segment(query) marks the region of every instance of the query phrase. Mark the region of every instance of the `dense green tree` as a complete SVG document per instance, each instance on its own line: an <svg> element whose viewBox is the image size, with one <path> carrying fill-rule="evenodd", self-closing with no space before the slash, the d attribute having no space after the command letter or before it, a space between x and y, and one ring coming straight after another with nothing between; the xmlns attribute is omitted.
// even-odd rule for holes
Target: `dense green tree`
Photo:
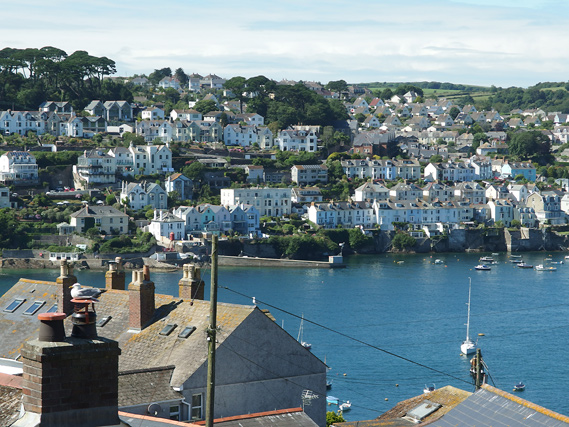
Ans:
<svg viewBox="0 0 569 427"><path fill-rule="evenodd" d="M548 137L539 131L529 131L527 132L523 132L515 133L510 136L510 140L508 144L508 151L513 155L523 159L536 158L546 158L550 156L551 143Z"/></svg>
<svg viewBox="0 0 569 427"><path fill-rule="evenodd" d="M206 114L212 111L216 111L217 110L217 106L214 100L201 100L197 102L193 108L203 114Z"/></svg>
<svg viewBox="0 0 569 427"><path fill-rule="evenodd" d="M174 77L178 80L183 87L184 87L188 84L189 80L188 76L184 71L182 68L177 68L174 73Z"/></svg>
<svg viewBox="0 0 569 427"><path fill-rule="evenodd" d="M166 68L159 69L155 69L148 77L148 79L152 84L156 86L164 77L170 77L172 76L172 72L170 68L166 66Z"/></svg>
<svg viewBox="0 0 569 427"><path fill-rule="evenodd" d="M246 98L246 79L240 76L236 76L228 80L224 83L224 87L232 92L235 97L239 100L240 104L240 113L243 113L243 103Z"/></svg>
<svg viewBox="0 0 569 427"><path fill-rule="evenodd" d="M325 87L329 90L334 92L338 92L339 93L347 91L348 86L345 80L338 80L336 81L331 81L327 83Z"/></svg>

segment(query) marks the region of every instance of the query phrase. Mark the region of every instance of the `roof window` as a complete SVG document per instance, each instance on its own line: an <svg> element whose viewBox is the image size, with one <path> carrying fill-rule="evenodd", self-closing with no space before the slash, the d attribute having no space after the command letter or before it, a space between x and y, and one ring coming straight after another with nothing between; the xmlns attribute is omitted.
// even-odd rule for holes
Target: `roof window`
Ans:
<svg viewBox="0 0 569 427"><path fill-rule="evenodd" d="M177 324L167 324L159 333L160 335L167 336L177 327Z"/></svg>
<svg viewBox="0 0 569 427"><path fill-rule="evenodd" d="M178 337L181 338L188 338L196 329L196 327L194 326L187 326L179 333Z"/></svg>
<svg viewBox="0 0 569 427"><path fill-rule="evenodd" d="M23 314L26 315L32 315L36 313L44 304L45 306L45 301L37 301L33 302L31 306L30 306L25 310Z"/></svg>
<svg viewBox="0 0 569 427"><path fill-rule="evenodd" d="M3 311L11 313L17 310L26 300L21 298L17 298L11 302Z"/></svg>

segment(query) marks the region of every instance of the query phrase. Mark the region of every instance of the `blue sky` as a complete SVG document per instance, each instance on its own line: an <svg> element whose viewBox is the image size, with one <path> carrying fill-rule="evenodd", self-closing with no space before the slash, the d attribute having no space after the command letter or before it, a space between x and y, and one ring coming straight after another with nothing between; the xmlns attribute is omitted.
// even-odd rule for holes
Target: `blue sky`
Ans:
<svg viewBox="0 0 569 427"><path fill-rule="evenodd" d="M322 82L343 79L351 83L378 81L430 81L503 86L528 86L545 81L569 81L569 50L561 43L569 38L569 2L553 0L408 0L398 3L382 0L340 0L238 1L219 0L215 2L184 0L151 1L103 0L96 2L19 0L2 5L0 32L0 47L18 48L52 46L60 48L70 54L76 50L87 50L91 55L108 57L116 62L118 75L147 74L162 67L183 68L186 73L216 74L227 78L238 75L249 77L261 74L273 79L313 80Z"/></svg>

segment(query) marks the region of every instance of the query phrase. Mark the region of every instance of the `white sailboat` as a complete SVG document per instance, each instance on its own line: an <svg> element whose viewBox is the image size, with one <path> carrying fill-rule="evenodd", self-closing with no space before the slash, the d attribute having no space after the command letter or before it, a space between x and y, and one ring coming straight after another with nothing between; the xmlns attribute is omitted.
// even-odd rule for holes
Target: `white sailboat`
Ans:
<svg viewBox="0 0 569 427"><path fill-rule="evenodd" d="M471 278L469 278L469 296L467 305L468 307L467 323L466 324L467 328L466 333L466 338L461 345L461 352L466 355L468 355L476 352L476 344L469 336L470 311L471 293Z"/></svg>
<svg viewBox="0 0 569 427"><path fill-rule="evenodd" d="M309 350L311 349L311 344L303 340L303 315L302 313L301 319L297 341L305 348Z"/></svg>

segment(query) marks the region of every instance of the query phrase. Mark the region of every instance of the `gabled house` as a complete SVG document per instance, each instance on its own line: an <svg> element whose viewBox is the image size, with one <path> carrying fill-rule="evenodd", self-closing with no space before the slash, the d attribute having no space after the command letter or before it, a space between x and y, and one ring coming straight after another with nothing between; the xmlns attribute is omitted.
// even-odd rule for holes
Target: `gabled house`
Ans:
<svg viewBox="0 0 569 427"><path fill-rule="evenodd" d="M366 182L366 183L355 189L353 199L356 202L364 201L385 200L389 200L389 189L382 184L378 183Z"/></svg>
<svg viewBox="0 0 569 427"><path fill-rule="evenodd" d="M231 222L231 229L238 234L248 236L255 236L260 235L260 225L259 221L260 217L259 212L253 205L238 204L240 205L228 206L226 207L230 214Z"/></svg>
<svg viewBox="0 0 569 427"><path fill-rule="evenodd" d="M323 198L321 190L317 187L307 187L299 188L301 187L296 187L291 189L291 203L301 203L322 202Z"/></svg>
<svg viewBox="0 0 569 427"><path fill-rule="evenodd" d="M467 200L473 204L485 204L486 200L485 189L475 182L462 182L454 186L454 196L459 200Z"/></svg>
<svg viewBox="0 0 569 427"><path fill-rule="evenodd" d="M528 196L526 202L526 207L533 209L533 210L540 225L550 224L553 225L560 225L566 223L566 213L561 208L561 197L557 192L551 191L545 191L541 193L533 193Z"/></svg>
<svg viewBox="0 0 569 427"><path fill-rule="evenodd" d="M175 77L170 77L169 76L162 78L159 82L159 86L164 89L171 88L176 90L180 90L181 86L179 80Z"/></svg>
<svg viewBox="0 0 569 427"><path fill-rule="evenodd" d="M199 422L205 418L208 349L205 335L209 324L210 302L204 300L204 285L199 268L186 264L175 295L157 294L148 268L132 271L132 280L127 284L124 270L115 264L106 274L106 290L97 303L98 320L106 320L97 326L98 339L76 339L72 342L36 342L37 347L49 348L50 357L58 352L64 355L53 362L53 366L84 366L89 373L100 372L87 381L83 369L77 369L73 374L66 369L69 378L77 379L61 386L67 391L74 386L79 397L83 397L83 406L77 406L77 412L84 413L93 400L108 404L92 412L92 417L82 422L92 425L118 425L119 421L98 423L100 414L109 410L108 403L113 398L121 403L122 409L137 417L129 425L144 423L164 425L147 417L143 420L139 415L148 415L149 404L155 403L153 414L176 421L178 426L183 421ZM253 305L249 306L217 302L219 332L216 341L215 418L238 416L237 422L248 426L247 414L297 407L304 389L323 397L326 393L326 365L282 329L270 314ZM36 316L52 310L72 314L70 286L78 280L65 262L56 281L21 279L0 298L0 306L6 307L19 298L23 302L11 312L0 310L0 324L10 323L14 329L3 328L0 332L0 357L13 359L21 352L23 342L37 338L40 324ZM326 399L315 399L305 412L319 426L325 426ZM287 413L286 424L275 424L275 417L264 421L276 426L298 425L299 419ZM85 395L85 382L105 392L105 396ZM69 362L69 349L76 344L79 348L77 363ZM135 394L151 397L146 402L133 398L132 392L137 385L145 388ZM66 335L71 336L72 325L70 316L63 322ZM92 357L99 357L107 366L88 365ZM33 316L22 314L32 306L37 307ZM117 387L116 368L119 372L118 389L105 388L104 384ZM38 369L38 377L56 370ZM114 380L109 380L108 371L115 368ZM28 351L22 357L29 357L32 352ZM66 425L78 424L70 420Z"/></svg>
<svg viewBox="0 0 569 427"><path fill-rule="evenodd" d="M173 192L177 192L180 196L182 200L193 200L193 195L194 185L192 180L184 175L180 173L175 173L169 176L168 176L165 182L165 189L167 193Z"/></svg>
<svg viewBox="0 0 569 427"><path fill-rule="evenodd" d="M134 210L140 210L149 205L156 209L166 209L168 202L167 192L155 183L149 183L145 181L140 183L128 183L123 180L121 188L120 201L127 200L129 207Z"/></svg>
<svg viewBox="0 0 569 427"><path fill-rule="evenodd" d="M88 205L71 214L70 225L73 226L78 233L84 233L89 229L94 227L106 234L124 234L128 233L128 226L129 216L111 206L90 206Z"/></svg>
<svg viewBox="0 0 569 427"><path fill-rule="evenodd" d="M159 209L155 209L153 218L148 226L148 230L159 242L166 243L173 240L182 240L186 238L185 227L184 220L165 210Z"/></svg>
<svg viewBox="0 0 569 427"><path fill-rule="evenodd" d="M164 113L165 113L163 109L156 107L151 107L147 108L141 112L141 118L144 120L154 120L152 121L160 120L164 120L165 116Z"/></svg>
<svg viewBox="0 0 569 427"><path fill-rule="evenodd" d="M394 201L422 199L423 195L423 190L419 187L412 183L400 182L389 189L389 193L390 199Z"/></svg>
<svg viewBox="0 0 569 427"><path fill-rule="evenodd" d="M170 118L174 121L178 120L191 121L199 121L203 120L203 114L198 111L193 109L185 110L179 110L173 109L170 113Z"/></svg>
<svg viewBox="0 0 569 427"><path fill-rule="evenodd" d="M105 111L105 117L107 121L125 121L129 122L133 120L133 107L129 102L125 101L107 101L104 103Z"/></svg>

